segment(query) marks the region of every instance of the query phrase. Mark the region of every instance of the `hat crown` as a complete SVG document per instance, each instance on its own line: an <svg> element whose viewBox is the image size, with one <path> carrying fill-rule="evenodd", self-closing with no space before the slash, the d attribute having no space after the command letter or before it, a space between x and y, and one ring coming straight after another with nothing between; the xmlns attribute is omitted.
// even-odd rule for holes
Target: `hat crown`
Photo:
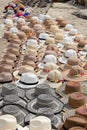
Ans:
<svg viewBox="0 0 87 130"><path fill-rule="evenodd" d="M39 38L43 39L47 39L49 36L49 34L45 33L40 33L39 36Z"/></svg>
<svg viewBox="0 0 87 130"><path fill-rule="evenodd" d="M69 30L73 29L73 25L72 24L68 24L65 26L65 30L71 31Z"/></svg>
<svg viewBox="0 0 87 130"><path fill-rule="evenodd" d="M72 56L71 58L70 56L67 62L69 65L78 65L79 63L79 59L75 57Z"/></svg>
<svg viewBox="0 0 87 130"><path fill-rule="evenodd" d="M43 61L47 63L48 62L57 63L57 58L53 55L47 55L45 56Z"/></svg>
<svg viewBox="0 0 87 130"><path fill-rule="evenodd" d="M10 32L13 33L18 33L18 29L16 27L12 27L11 29L10 27Z"/></svg>
<svg viewBox="0 0 87 130"><path fill-rule="evenodd" d="M65 52L65 56L69 58L69 57L74 56L72 57L77 57L77 54L75 50L71 49L70 49Z"/></svg>
<svg viewBox="0 0 87 130"><path fill-rule="evenodd" d="M33 39L28 39L27 41L27 45L30 44L38 45L36 44L38 44L37 40Z"/></svg>
<svg viewBox="0 0 87 130"><path fill-rule="evenodd" d="M51 37L48 37L45 42L48 44L55 44L55 39Z"/></svg>
<svg viewBox="0 0 87 130"><path fill-rule="evenodd" d="M8 130L6 129L16 130L17 128L17 121L15 117L11 115L7 115L9 114L0 116L0 130Z"/></svg>
<svg viewBox="0 0 87 130"><path fill-rule="evenodd" d="M70 34L75 35L79 32L78 31L77 29L71 29L70 32Z"/></svg>
<svg viewBox="0 0 87 130"><path fill-rule="evenodd" d="M51 70L57 69L57 65L54 63L47 63L44 65L44 69L52 71Z"/></svg>
<svg viewBox="0 0 87 130"><path fill-rule="evenodd" d="M61 72L57 70L53 70L49 72L47 78L49 78L50 81L54 82L59 80L63 80L63 77Z"/></svg>
<svg viewBox="0 0 87 130"><path fill-rule="evenodd" d="M34 72L34 68L32 66L24 65L20 67L19 70L19 74L21 74L29 72Z"/></svg>
<svg viewBox="0 0 87 130"><path fill-rule="evenodd" d="M38 82L38 78L37 75L33 74L35 73L30 72L28 73L23 73L20 79L20 81L24 82L25 83L34 83Z"/></svg>
<svg viewBox="0 0 87 130"><path fill-rule="evenodd" d="M46 130L51 130L51 120L48 118L43 116L39 116L30 120L30 130L39 130L37 129Z"/></svg>

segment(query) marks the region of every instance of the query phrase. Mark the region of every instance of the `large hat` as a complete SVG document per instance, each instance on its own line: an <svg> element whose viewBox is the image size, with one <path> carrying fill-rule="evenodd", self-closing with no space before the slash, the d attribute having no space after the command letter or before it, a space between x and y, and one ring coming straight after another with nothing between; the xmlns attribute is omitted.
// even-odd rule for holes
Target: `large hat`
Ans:
<svg viewBox="0 0 87 130"><path fill-rule="evenodd" d="M64 73L62 73L65 80L74 81L86 81L87 79L87 73L83 70L84 69L79 66L77 64L76 66L72 66L71 69L64 71L62 72Z"/></svg>
<svg viewBox="0 0 87 130"><path fill-rule="evenodd" d="M39 95L36 99L34 99L27 104L27 108L30 112L35 113L37 113L38 109L41 108L45 107L50 108L53 110L53 113L59 113L63 108L63 103L59 100L53 97L52 95L48 94L43 94Z"/></svg>
<svg viewBox="0 0 87 130"><path fill-rule="evenodd" d="M26 44L28 45L33 44L31 45L36 45L37 46L38 45L38 41L35 39L28 39Z"/></svg>
<svg viewBox="0 0 87 130"><path fill-rule="evenodd" d="M17 79L21 79L20 78L23 73L32 72L34 72L34 68L31 66L27 65L24 65L20 66L20 68L17 68L17 70L13 72L13 76Z"/></svg>
<svg viewBox="0 0 87 130"><path fill-rule="evenodd" d="M46 63L44 66L44 68L42 70L38 71L37 75L40 77L42 77L42 78L47 76L50 71L53 70L58 69L58 66L54 63Z"/></svg>
<svg viewBox="0 0 87 130"><path fill-rule="evenodd" d="M35 85L37 86L33 89L29 89L26 93L26 95L27 99L31 100L37 97L41 94L51 94L53 97L58 98L59 96L55 93L54 89L51 88L50 85L42 83L42 84Z"/></svg>
<svg viewBox="0 0 87 130"><path fill-rule="evenodd" d="M29 72L27 73L23 73L20 79L21 80L19 80L16 82L17 86L23 89L28 89L36 87L36 85L40 83L40 81L37 76L38 75L33 74L35 73Z"/></svg>
<svg viewBox="0 0 87 130"><path fill-rule="evenodd" d="M24 127L21 127L18 123L17 125L17 121L15 117L11 115L7 115L9 114L0 116L0 128L1 130L5 130L10 129L8 130L12 129L10 130L17 130L15 129L22 130L26 130L22 128ZM2 124L3 124L3 125L2 126Z"/></svg>
<svg viewBox="0 0 87 130"><path fill-rule="evenodd" d="M30 120L30 127L29 125L30 130L40 130L38 129L47 130L51 130L51 120L48 118L44 116L39 116L37 117L36 117Z"/></svg>
<svg viewBox="0 0 87 130"><path fill-rule="evenodd" d="M66 51L65 52L64 56L63 56L59 58L58 57L59 62L65 64L67 61L69 57L74 56L72 57L77 57L77 54L75 50L71 49L70 49Z"/></svg>
<svg viewBox="0 0 87 130"><path fill-rule="evenodd" d="M1 96L4 97L4 96L14 94L12 95L17 95L22 98L24 98L25 94L24 90L21 89L17 87L15 83L5 83L7 84L3 84L3 86L1 90Z"/></svg>
<svg viewBox="0 0 87 130"><path fill-rule="evenodd" d="M43 81L48 84L53 88L58 88L62 85L63 77L62 73L58 70L51 70L48 74L46 79Z"/></svg>

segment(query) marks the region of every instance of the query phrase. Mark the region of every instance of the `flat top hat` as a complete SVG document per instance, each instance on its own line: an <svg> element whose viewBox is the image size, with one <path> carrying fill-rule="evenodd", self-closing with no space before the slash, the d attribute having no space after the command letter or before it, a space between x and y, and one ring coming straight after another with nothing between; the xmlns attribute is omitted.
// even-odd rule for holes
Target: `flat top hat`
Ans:
<svg viewBox="0 0 87 130"><path fill-rule="evenodd" d="M16 130L16 129L20 130L24 130L23 127L18 124L17 125L17 121L15 117L11 115L8 114L0 116L0 130L8 130L6 129L11 130ZM2 126L2 124L3 124L3 125Z"/></svg>
<svg viewBox="0 0 87 130"><path fill-rule="evenodd" d="M34 99L27 104L27 108L30 112L34 113L38 113L37 112L39 108L47 107L52 109L53 111L53 113L59 113L63 108L63 103L57 99L52 96L53 95L47 94L43 94L39 95L36 99Z"/></svg>
<svg viewBox="0 0 87 130"><path fill-rule="evenodd" d="M40 83L40 81L37 76L38 75L33 74L35 73L29 72L27 73L23 73L20 79L21 80L19 80L16 82L18 87L22 88L23 89L28 89L36 87L36 85Z"/></svg>

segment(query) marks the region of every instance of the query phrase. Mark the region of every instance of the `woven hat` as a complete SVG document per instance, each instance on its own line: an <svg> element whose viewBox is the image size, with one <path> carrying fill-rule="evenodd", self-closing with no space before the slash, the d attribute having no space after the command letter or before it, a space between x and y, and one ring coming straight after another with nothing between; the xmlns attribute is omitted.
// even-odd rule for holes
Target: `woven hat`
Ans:
<svg viewBox="0 0 87 130"><path fill-rule="evenodd" d="M8 115L4 115L0 116L0 129L3 130L8 130L6 129L11 130L9 129L13 130L18 129L19 130L23 130L23 127L18 124L17 125L17 121L15 117L11 115L7 114ZM3 125L2 126L2 124L3 124Z"/></svg>
<svg viewBox="0 0 87 130"><path fill-rule="evenodd" d="M7 72L1 72L0 75L0 83L7 83L12 82L13 78L11 73Z"/></svg>
<svg viewBox="0 0 87 130"><path fill-rule="evenodd" d="M47 44L55 44L55 39L51 37L48 37L45 42Z"/></svg>
<svg viewBox="0 0 87 130"><path fill-rule="evenodd" d="M14 95L17 95L22 98L26 95L25 94L24 90L18 88L15 83L6 83L5 85L4 83L1 91L1 96L3 97L7 95L12 95L10 94Z"/></svg>
<svg viewBox="0 0 87 130"><path fill-rule="evenodd" d="M55 37L56 42L58 42L58 43L62 41L64 38L64 34L62 33L56 33L54 37Z"/></svg>
<svg viewBox="0 0 87 130"><path fill-rule="evenodd" d="M17 34L18 33L18 29L16 27L12 27L12 29L11 27L9 31L14 34Z"/></svg>
<svg viewBox="0 0 87 130"><path fill-rule="evenodd" d="M34 72L34 68L32 66L26 65L22 65L24 66L20 66L20 68L17 68L17 70L13 72L13 76L17 79L21 79L20 78L23 73L32 72Z"/></svg>
<svg viewBox="0 0 87 130"><path fill-rule="evenodd" d="M50 30L52 33L56 33L58 29L58 26L56 25L51 25Z"/></svg>
<svg viewBox="0 0 87 130"><path fill-rule="evenodd" d="M69 31L73 29L73 25L71 24L66 24L65 28L64 29L65 31Z"/></svg>
<svg viewBox="0 0 87 130"><path fill-rule="evenodd" d="M52 109L53 113L59 113L63 108L63 103L59 100L53 97L52 95L48 94L43 94L39 95L36 99L34 99L27 104L27 108L30 112L35 113L37 113L38 109L41 108L45 107L50 108Z"/></svg>
<svg viewBox="0 0 87 130"><path fill-rule="evenodd" d="M50 71L53 70L58 69L58 66L54 63L46 63L44 66L44 68L42 70L38 71L37 76L38 74L38 76L43 78L47 76Z"/></svg>
<svg viewBox="0 0 87 130"><path fill-rule="evenodd" d="M20 79L21 80L19 80L16 82L17 86L23 89L28 89L36 87L36 85L40 83L40 81L37 76L38 75L33 74L35 73L29 72L27 73L23 73Z"/></svg>
<svg viewBox="0 0 87 130"><path fill-rule="evenodd" d="M87 75L85 71L84 71L82 67L81 69L81 67L77 65L78 66L72 66L70 70L63 71L63 73L62 73L65 80L74 81L86 81L87 79Z"/></svg>
<svg viewBox="0 0 87 130"><path fill-rule="evenodd" d="M51 70L48 74L46 79L43 81L48 84L53 88L58 88L62 85L63 77L62 73L58 70Z"/></svg>
<svg viewBox="0 0 87 130"><path fill-rule="evenodd" d="M39 116L37 117L36 117L30 120L30 127L29 125L30 130L35 130L39 129L46 130L51 130L51 120L48 118L44 116Z"/></svg>
<svg viewBox="0 0 87 130"><path fill-rule="evenodd" d="M42 40L46 40L49 36L49 34L45 33L40 33L39 35L39 39Z"/></svg>
<svg viewBox="0 0 87 130"><path fill-rule="evenodd" d="M76 29L71 29L69 33L69 35L70 35L74 36L78 34L78 30Z"/></svg>
<svg viewBox="0 0 87 130"><path fill-rule="evenodd" d="M70 49L66 51L65 52L64 56L63 56L59 58L58 57L59 62L65 64L67 62L68 58L74 56L72 57L77 57L77 54L75 50L71 49Z"/></svg>
<svg viewBox="0 0 87 130"><path fill-rule="evenodd" d="M27 41L27 45L31 45L30 44L38 46L36 45L38 45L38 41L35 39L28 39Z"/></svg>
<svg viewBox="0 0 87 130"><path fill-rule="evenodd" d="M0 72L4 72L2 71L12 73L13 71L13 69L11 65L3 64L5 65L1 64L3 65L0 65Z"/></svg>
<svg viewBox="0 0 87 130"><path fill-rule="evenodd" d="M81 34L79 34L75 36L74 41L79 42L83 40L84 40L84 36Z"/></svg>
<svg viewBox="0 0 87 130"><path fill-rule="evenodd" d="M79 40L78 46L78 50L83 50L84 46L87 44L87 40L81 40L80 42Z"/></svg>
<svg viewBox="0 0 87 130"><path fill-rule="evenodd" d="M15 54L9 53L8 56L6 52L2 57L4 58L11 59L15 61L17 60L17 58Z"/></svg>
<svg viewBox="0 0 87 130"><path fill-rule="evenodd" d="M44 116L48 117L51 121L52 124L54 128L58 128L58 127L61 122L61 120L59 116L57 115L58 116L54 115L54 114L52 110L53 109L47 108L40 108L37 113L37 116Z"/></svg>
<svg viewBox="0 0 87 130"><path fill-rule="evenodd" d="M56 50L58 49L54 50L48 50L48 46L47 49L45 53L45 55L50 55L51 54L57 57L57 53ZM55 47L54 46L54 48L55 48Z"/></svg>
<svg viewBox="0 0 87 130"><path fill-rule="evenodd" d="M51 88L50 85L43 83L37 85L35 85L37 86L33 89L28 90L26 93L26 95L27 99L31 100L36 98L37 97L41 94L50 94L54 97L58 98L58 96L55 92L54 89Z"/></svg>

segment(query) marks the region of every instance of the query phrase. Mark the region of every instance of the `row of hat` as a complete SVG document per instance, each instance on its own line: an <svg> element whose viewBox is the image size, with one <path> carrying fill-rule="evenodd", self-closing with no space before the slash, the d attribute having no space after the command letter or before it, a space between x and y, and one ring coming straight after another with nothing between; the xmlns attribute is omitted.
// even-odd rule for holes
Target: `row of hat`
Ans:
<svg viewBox="0 0 87 130"><path fill-rule="evenodd" d="M73 109L72 111L66 112L63 115L63 122L67 118L72 114L76 115L75 114L75 109L79 110L78 114L84 116L86 119L86 108L87 110L86 101L86 96L83 95L86 94L86 82L82 82L87 80L86 63L87 60L86 55L87 47L86 45L87 41L85 37L81 34L79 34L77 29L74 29L73 25L64 20L60 15L55 21L50 16L42 14L38 16L31 16L26 19L25 17L20 18L19 16L13 17L13 14L8 14L5 20L4 29L5 30L4 37L9 42L6 48L3 53L5 59L3 64L1 63L2 70L1 75L1 83L3 80L3 83L10 82L12 81L12 76L12 72L16 82L18 93L15 93L13 84L6 84L1 91L1 115L5 114L11 114L15 116L19 124L25 123L26 125L30 121L31 118L35 119L35 124L32 124L32 129L43 129L43 130L47 129L51 129L51 123L53 127L59 129L59 125L62 121L61 120L61 110L65 111ZM43 117L34 117L39 115L43 115L49 117L50 119ZM3 92L2 90L7 88L6 93L3 97ZM45 124L46 118L48 124L40 126L41 124ZM67 128L64 124L64 129L69 129L67 125ZM52 88L56 88L56 93ZM73 125L79 126L80 123ZM17 64L12 66L12 63ZM71 124L70 128L74 126ZM48 119L52 122L49 123ZM87 127L80 125L85 128ZM64 98L59 98L59 96ZM73 120L77 119L75 117ZM37 118L39 120L37 123ZM8 90L11 92L10 94ZM7 129L11 129L10 127ZM38 126L39 128L35 127ZM13 88L13 94L12 92ZM26 95L25 93L26 90ZM75 129L77 128L72 128ZM12 67L12 71L11 70Z"/></svg>

